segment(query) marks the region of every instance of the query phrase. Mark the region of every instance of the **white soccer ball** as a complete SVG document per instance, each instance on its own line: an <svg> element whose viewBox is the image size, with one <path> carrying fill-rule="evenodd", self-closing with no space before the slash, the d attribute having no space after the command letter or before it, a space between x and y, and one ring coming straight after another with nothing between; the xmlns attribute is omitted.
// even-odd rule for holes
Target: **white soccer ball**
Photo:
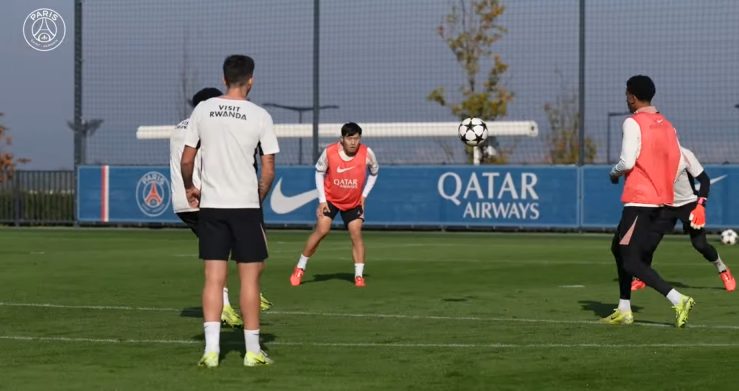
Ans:
<svg viewBox="0 0 739 391"><path fill-rule="evenodd" d="M488 130L485 122L478 118L466 118L459 124L458 130L460 139L466 144L470 146L477 146L483 143L488 138Z"/></svg>
<svg viewBox="0 0 739 391"><path fill-rule="evenodd" d="M721 242L726 245L732 245L736 244L738 236L738 235L735 231L731 229L727 229L727 230L722 231L720 235L721 239Z"/></svg>

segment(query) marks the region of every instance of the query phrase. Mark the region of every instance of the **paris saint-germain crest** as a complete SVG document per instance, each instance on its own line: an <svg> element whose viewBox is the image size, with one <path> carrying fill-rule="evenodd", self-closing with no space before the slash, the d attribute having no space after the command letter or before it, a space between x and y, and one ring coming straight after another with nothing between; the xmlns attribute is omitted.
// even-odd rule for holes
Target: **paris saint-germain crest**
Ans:
<svg viewBox="0 0 739 391"><path fill-rule="evenodd" d="M140 210L146 215L150 217L155 217L161 215L170 206L171 190L170 182L167 177L159 172L151 171L145 174L139 179L136 190L136 200Z"/></svg>

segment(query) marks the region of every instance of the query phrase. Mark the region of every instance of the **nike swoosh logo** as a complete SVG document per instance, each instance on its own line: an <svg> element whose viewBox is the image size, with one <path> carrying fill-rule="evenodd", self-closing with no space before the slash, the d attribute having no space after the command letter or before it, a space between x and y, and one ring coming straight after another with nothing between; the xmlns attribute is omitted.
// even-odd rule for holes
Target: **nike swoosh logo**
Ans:
<svg viewBox="0 0 739 391"><path fill-rule="evenodd" d="M729 175L723 175L718 177L717 177L710 180L710 184L712 185L726 178Z"/></svg>
<svg viewBox="0 0 739 391"><path fill-rule="evenodd" d="M314 199L318 198L318 192L314 189L292 196L287 196L283 194L281 187L282 178L280 178L276 184L271 194L270 201L272 210L277 214L286 214L298 209L314 200Z"/></svg>
<svg viewBox="0 0 739 391"><path fill-rule="evenodd" d="M337 173L342 173L350 170L354 168L356 166L352 166L347 168L337 167Z"/></svg>

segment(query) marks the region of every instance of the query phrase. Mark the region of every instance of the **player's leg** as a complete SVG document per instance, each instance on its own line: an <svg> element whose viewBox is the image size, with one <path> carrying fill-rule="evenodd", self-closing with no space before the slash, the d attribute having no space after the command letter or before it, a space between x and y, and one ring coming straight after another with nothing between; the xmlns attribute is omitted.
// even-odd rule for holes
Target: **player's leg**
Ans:
<svg viewBox="0 0 739 391"><path fill-rule="evenodd" d="M271 309L273 305L273 303L265 297L260 290L260 307L261 311L267 311ZM259 217L262 228L265 226L263 208L262 202L260 200ZM260 276L266 267L266 263L261 263Z"/></svg>
<svg viewBox="0 0 739 391"><path fill-rule="evenodd" d="M706 260L713 264L716 268L720 278L726 290L730 292L736 290L736 282L731 273L729 268L724 263L717 251L707 240L705 228L695 229L690 227L689 220L690 211L694 208L695 204L689 204L683 210L680 217L686 225L691 239L691 243L696 250L703 255Z"/></svg>
<svg viewBox="0 0 739 391"><path fill-rule="evenodd" d="M610 324L629 324L633 323L633 316L630 304L631 289L630 288L632 277L623 267L623 259L620 251L620 247L619 243L622 236L621 231L624 224L624 219L623 217L617 228L616 232L613 237L611 245L611 249L617 268L619 291L619 301L618 306L613 313L606 317L601 319L601 321Z"/></svg>
<svg viewBox="0 0 739 391"><path fill-rule="evenodd" d="M206 367L218 367L218 358L220 351L220 317L222 312L223 302L222 290L226 279L228 254L230 250L230 233L228 227L221 217L222 213L218 210L201 210L199 246L200 258L204 260L204 284L202 295L203 317L204 315L205 350L199 364Z"/></svg>
<svg viewBox="0 0 739 391"><path fill-rule="evenodd" d="M244 332L246 352L243 365L252 366L271 364L272 362L262 350L259 342L260 330L260 278L264 262L268 255L266 238L257 209L241 209L234 211L230 220L234 236L232 257L237 261L241 285L240 296L240 304L244 321Z"/></svg>
<svg viewBox="0 0 739 391"><path fill-rule="evenodd" d="M646 245L644 252L643 258L647 265L652 266L654 254L665 233L671 231L674 227L677 220L675 212L675 208L661 208L648 234L649 238L645 241ZM646 283L638 278L634 277L631 286L631 290L634 291L642 289L646 287Z"/></svg>
<svg viewBox="0 0 739 391"><path fill-rule="evenodd" d="M230 303L227 285L224 281L223 292L223 309L221 315L221 321L231 327L241 327L243 323L239 314L233 308ZM177 216L189 227L196 237L198 237L199 211L193 211L189 212L183 212L177 213Z"/></svg>
<svg viewBox="0 0 739 391"><path fill-rule="evenodd" d="M244 331L245 347L244 366L252 366L267 365L272 363L272 361L261 348L260 339L260 307L261 303L260 294L260 278L264 262L239 262L238 266L241 284L240 300L240 304L244 320Z"/></svg>
<svg viewBox="0 0 739 391"><path fill-rule="evenodd" d="M364 215L361 206L360 206L347 211L342 211L342 217L349 233L352 244L352 258L354 262L355 274L355 286L360 287L365 287L365 280L363 274L365 263L365 248L362 235L362 228L364 220Z"/></svg>
<svg viewBox="0 0 739 391"><path fill-rule="evenodd" d="M220 350L220 334L222 306L222 291L221 289L226 278L227 268L227 262L220 260L204 260L205 280L202 295L202 304L204 320L205 350L198 365L210 368L218 366Z"/></svg>
<svg viewBox="0 0 739 391"><path fill-rule="evenodd" d="M623 258L623 265L625 270L662 294L672 303L676 313L676 327L683 327L687 321L688 314L695 303L693 299L680 293L660 277L658 273L644 261L645 250L657 245L649 241L656 239L651 233L660 211L658 208L625 207L624 209L634 209L633 213L629 213L627 224L629 228L619 241L620 251ZM630 219L634 221L629 223Z"/></svg>
<svg viewBox="0 0 739 391"><path fill-rule="evenodd" d="M328 204L329 212L318 216L317 217L316 227L307 240L305 244L300 257L290 277L290 282L292 286L296 286L300 285L309 259L316 251L320 243L329 233L331 229L331 224L339 209L329 202Z"/></svg>
<svg viewBox="0 0 739 391"><path fill-rule="evenodd" d="M260 307L261 311L267 311L271 309L273 305L273 303L265 297L261 291L260 292ZM262 262L260 268L260 276L262 272L263 273L266 267L266 263Z"/></svg>

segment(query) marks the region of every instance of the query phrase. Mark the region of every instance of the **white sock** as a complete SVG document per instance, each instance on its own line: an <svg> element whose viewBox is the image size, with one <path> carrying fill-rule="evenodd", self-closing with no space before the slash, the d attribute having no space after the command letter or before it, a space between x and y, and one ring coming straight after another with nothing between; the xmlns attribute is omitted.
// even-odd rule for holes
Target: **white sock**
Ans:
<svg viewBox="0 0 739 391"><path fill-rule="evenodd" d="M670 290L666 296L666 298L674 305L679 305L683 296L683 295L674 289Z"/></svg>
<svg viewBox="0 0 739 391"><path fill-rule="evenodd" d="M205 353L213 352L220 353L220 348L219 344L221 323L219 322L203 322L206 346L205 347Z"/></svg>
<svg viewBox="0 0 739 391"><path fill-rule="evenodd" d="M619 302L618 306L618 310L622 312L632 312L630 304L630 300L628 300L620 299Z"/></svg>
<svg viewBox="0 0 739 391"><path fill-rule="evenodd" d="M254 330L248 330L244 329L244 334L246 349L247 352L251 352L257 354L261 352L260 341L259 343L260 329Z"/></svg>
<svg viewBox="0 0 739 391"><path fill-rule="evenodd" d="M715 261L711 263L717 268L717 269L719 273L721 273L727 270L727 268L725 264L724 264L719 255L719 258Z"/></svg>
<svg viewBox="0 0 739 391"><path fill-rule="evenodd" d="M228 288L224 287L223 290L223 303L224 307L226 306L230 306L230 302L228 296Z"/></svg>
<svg viewBox="0 0 739 391"><path fill-rule="evenodd" d="M355 268L355 277L358 277L363 275L364 265L364 263L356 263L354 264Z"/></svg>
<svg viewBox="0 0 739 391"><path fill-rule="evenodd" d="M298 262L297 267L302 269L305 270L309 259L309 257L307 257L301 254L301 255Z"/></svg>

